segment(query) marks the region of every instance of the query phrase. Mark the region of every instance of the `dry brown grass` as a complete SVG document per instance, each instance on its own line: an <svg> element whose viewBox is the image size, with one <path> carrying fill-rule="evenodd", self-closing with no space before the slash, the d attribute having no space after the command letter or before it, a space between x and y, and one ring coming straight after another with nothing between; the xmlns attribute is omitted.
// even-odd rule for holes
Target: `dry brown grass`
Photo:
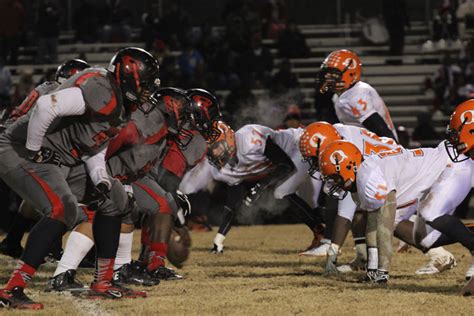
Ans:
<svg viewBox="0 0 474 316"><path fill-rule="evenodd" d="M54 267L42 268L28 292L35 299L45 303L45 311L30 313L37 315L92 315L96 314L125 315L213 314L272 315L310 314L315 315L388 315L395 314L412 315L416 314L433 315L474 315L474 297L466 298L457 295L464 282L464 273L472 261L467 251L458 245L446 247L457 257L458 267L436 276L416 277L414 271L427 261L427 257L414 250L407 254L395 254L390 283L385 287L357 283L358 274L347 275L340 279L335 277L327 278L322 276L324 259L303 258L296 255L310 240L310 233L301 225L235 227L230 233L226 242L226 252L222 255L212 255L207 252L215 232L193 234L193 245L192 256L185 268L179 271L186 276L186 280L163 282L158 286L148 291L148 299L91 301L67 296L42 292L47 279ZM2 283L6 281L15 263L0 255ZM352 259L353 252L349 241L344 248L340 263ZM91 281L92 270L82 270L79 275L82 280ZM134 251L138 251L138 235L136 235ZM30 314L13 311L10 314Z"/></svg>

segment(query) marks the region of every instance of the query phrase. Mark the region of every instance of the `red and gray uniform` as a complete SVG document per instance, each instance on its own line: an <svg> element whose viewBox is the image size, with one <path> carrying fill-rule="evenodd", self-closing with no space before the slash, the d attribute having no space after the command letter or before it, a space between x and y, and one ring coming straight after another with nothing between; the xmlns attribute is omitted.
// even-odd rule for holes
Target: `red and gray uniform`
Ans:
<svg viewBox="0 0 474 316"><path fill-rule="evenodd" d="M19 106L16 107L12 112L9 118L5 123L5 127L9 125L23 116L29 112L34 106L39 97L48 94L52 92L59 87L59 83L55 81L48 81L39 85L32 90Z"/></svg>
<svg viewBox="0 0 474 316"><path fill-rule="evenodd" d="M91 68L70 78L51 93L39 97L33 106L33 110L22 116L8 127L0 136L0 177L28 203L45 214L63 222L69 227L73 227L78 218L77 201L66 181L71 167L86 163L89 169L95 169L94 164L105 164L103 159L104 151L110 139L118 133L120 126L125 120L120 89L112 75L102 68ZM37 151L45 147L51 149L61 158L62 166L30 162L27 150ZM96 177L93 184L110 180Z"/></svg>

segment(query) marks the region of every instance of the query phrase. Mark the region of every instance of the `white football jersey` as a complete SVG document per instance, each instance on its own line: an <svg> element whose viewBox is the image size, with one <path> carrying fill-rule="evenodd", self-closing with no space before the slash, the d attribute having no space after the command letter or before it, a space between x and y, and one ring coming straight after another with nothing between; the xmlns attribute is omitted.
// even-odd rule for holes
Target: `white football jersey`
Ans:
<svg viewBox="0 0 474 316"><path fill-rule="evenodd" d="M355 145L361 152L365 158L383 151L392 150L397 148L401 146L392 139L387 137L380 137L364 128L355 126L339 124L333 124L335 128L342 137L343 139L348 141Z"/></svg>
<svg viewBox="0 0 474 316"><path fill-rule="evenodd" d="M400 147L392 151L386 151L366 158L361 165L357 173L357 194L352 195L357 197L360 208L370 211L378 209L384 204L386 195L393 190L396 190L397 208L404 208L412 204L416 204L419 199L423 197L447 166L453 165L448 156L443 142L436 148L422 148L411 150L407 150Z"/></svg>
<svg viewBox="0 0 474 316"><path fill-rule="evenodd" d="M213 179L225 182L230 185L234 185L239 183L243 180L250 180L257 179L268 174L271 170L271 163L264 154L267 137L271 137L276 144L292 158L295 152L299 151L298 146L299 138L302 133L303 129L300 128L296 129L291 128L289 129L276 131L270 128L261 125L253 124L242 126L235 134L235 138L238 162L234 167L227 164L221 169L212 168Z"/></svg>
<svg viewBox="0 0 474 316"><path fill-rule="evenodd" d="M382 117L393 134L397 137L396 131L391 119L390 114L384 102L375 89L365 82L359 81L354 86L347 90L339 96L336 95L335 106L335 112L340 122L344 124L353 125L363 127L362 122L364 121L374 113L378 113Z"/></svg>

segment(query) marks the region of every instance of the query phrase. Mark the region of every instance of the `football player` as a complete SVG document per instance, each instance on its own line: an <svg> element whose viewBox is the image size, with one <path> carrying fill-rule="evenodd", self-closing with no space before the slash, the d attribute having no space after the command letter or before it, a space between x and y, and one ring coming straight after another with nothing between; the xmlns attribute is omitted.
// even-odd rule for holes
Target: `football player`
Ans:
<svg viewBox="0 0 474 316"><path fill-rule="evenodd" d="M321 69L316 80L317 88L322 93L330 92L334 93L335 103L335 112L340 122L347 125L352 125L363 127L381 137L388 137L398 141L397 134L391 119L390 114L384 102L375 89L368 84L361 81L362 65L358 56L354 52L343 49L331 52L321 64ZM365 246L365 236L366 218L364 213L356 213L352 226L352 232L360 246L356 250L357 256L353 262L357 262L358 257L365 256L358 251ZM326 212L325 222L330 229L335 221L334 212ZM331 239L331 229L325 230L325 238ZM314 249L313 253L325 253L324 249ZM350 270L351 266L346 264L345 269Z"/></svg>
<svg viewBox="0 0 474 316"><path fill-rule="evenodd" d="M427 224L440 231L450 240L459 242L473 253L474 249L474 234L468 231L460 220L448 215L437 217L429 214L439 214L441 208L454 208L458 206L440 202L448 199L458 205L463 199L470 188L471 170L471 162L452 163L443 142L436 148L426 148L411 150L399 148L374 155L364 160L360 151L353 144L343 141L336 141L325 148L319 159L321 172L326 182L325 191L332 196L341 197L352 191L361 208L368 211L367 241L369 258L366 280L373 282L387 282L392 252L392 245L391 241L395 222L408 219L416 212L425 220ZM450 187L458 188L448 197L438 192L441 187L445 190ZM416 245L414 241L407 238L405 242ZM434 199L441 199L438 204Z"/></svg>
<svg viewBox="0 0 474 316"><path fill-rule="evenodd" d="M158 63L148 52L137 48L125 48L117 53L111 62L109 70L101 68L90 68L69 78L54 91L38 98L33 110L10 125L0 137L0 176L6 184L32 206L45 214L31 231L23 253L5 288L0 291L1 305L14 308L41 309L44 305L35 302L26 296L24 289L49 251L50 245L76 224L79 216L77 201L66 182L65 175L70 167L85 163L90 171L98 164L105 164L103 157L109 140L117 134L121 125L127 121L133 103L149 95L158 71ZM110 269L116 251L113 244L120 232L120 219L112 213L101 213L95 215L94 230L98 261L95 280L90 287L98 293L112 288ZM105 193L111 190L115 183L107 175L89 173L98 191Z"/></svg>
<svg viewBox="0 0 474 316"><path fill-rule="evenodd" d="M231 222L235 213L243 202L247 205L253 204L262 194L265 190L274 189L274 196L278 199L288 199L302 213L312 213L312 206L317 207L316 193L320 188L321 183L310 178L307 173L308 167L303 163L298 148L298 139L303 129L289 129L278 131L256 124L246 125L234 133L230 126L220 121L214 123L217 134L209 143L207 158L195 168L186 174L180 186L180 190L187 194L194 193L206 187L208 183L214 179L225 183L229 186L225 203L223 217L211 251L218 254L223 252L225 238L231 227ZM318 239L321 231L321 221L316 221L309 216L304 216L305 223L315 234Z"/></svg>
<svg viewBox="0 0 474 316"><path fill-rule="evenodd" d="M309 172L312 176L320 179L318 159L319 153L323 151L327 145L334 141L343 139L348 141L355 145L365 158L378 153L389 150L394 150L401 147L392 138L380 137L364 128L354 126L339 124L332 125L325 122L315 122L306 127L300 139L300 150L304 160L310 164ZM334 248L341 248L349 230L355 214L356 206L352 200L351 196L347 195L343 200L339 201L338 206L338 210L333 229L333 240L323 239L319 247L302 253L302 255L322 256L326 256L331 246L331 242L335 244ZM428 253L431 258L430 263L425 269L429 268L433 271L438 272L452 268L455 264L454 256L441 247L431 249ZM356 258L349 264L338 267L338 271L343 272L347 272L357 270L364 270L366 267L367 253L365 241L365 230L362 236L354 236L356 250Z"/></svg>
<svg viewBox="0 0 474 316"><path fill-rule="evenodd" d="M19 118L29 112L36 103L36 100L41 96L49 93L56 89L59 85L73 75L85 69L90 68L90 65L84 61L79 59L71 59L58 66L55 77L55 81L48 81L34 88L21 104L13 110L9 118L4 125L7 126L11 124ZM0 244L0 253L18 258L20 256L23 249L21 246L21 240L29 225L31 222L19 213L16 217L13 224L4 240Z"/></svg>

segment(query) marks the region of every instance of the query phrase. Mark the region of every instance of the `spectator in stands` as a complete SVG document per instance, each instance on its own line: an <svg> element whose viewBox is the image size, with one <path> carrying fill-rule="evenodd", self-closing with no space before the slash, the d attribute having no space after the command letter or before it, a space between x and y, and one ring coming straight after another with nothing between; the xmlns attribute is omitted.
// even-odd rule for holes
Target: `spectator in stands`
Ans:
<svg viewBox="0 0 474 316"><path fill-rule="evenodd" d="M204 59L201 53L197 50L193 44L189 42L185 44L185 47L182 53L178 58L178 63L182 77L182 82L181 86L187 88L194 87L198 86L199 87L203 86L204 72L205 66Z"/></svg>
<svg viewBox="0 0 474 316"><path fill-rule="evenodd" d="M20 77L18 83L14 85L14 90L12 98L12 107L14 107L18 106L35 87L35 83L33 79L33 71L30 69L26 70L24 70L20 73Z"/></svg>
<svg viewBox="0 0 474 316"><path fill-rule="evenodd" d="M98 38L98 34L97 30L100 29L98 21L98 9L94 0L85 0L80 2L79 7L74 11L73 18L74 28L76 32L76 41L86 43L91 43L96 42Z"/></svg>
<svg viewBox="0 0 474 316"><path fill-rule="evenodd" d="M13 65L17 65L18 47L20 42L25 20L25 13L23 5L20 0L4 0L0 2L0 58L6 63Z"/></svg>
<svg viewBox="0 0 474 316"><path fill-rule="evenodd" d="M283 121L283 124L277 127L277 129L281 129L294 128L305 127L302 123L302 121L301 110L297 104L292 104L287 108L287 112Z"/></svg>
<svg viewBox="0 0 474 316"><path fill-rule="evenodd" d="M262 33L264 38L276 39L281 31L286 28L287 20L287 7L286 0L261 0L260 4L258 9L262 25Z"/></svg>
<svg viewBox="0 0 474 316"><path fill-rule="evenodd" d="M291 89L298 89L299 85L298 78L296 74L292 72L291 64L288 59L283 59L279 66L279 71L273 76L271 84L271 90L273 94L283 94L287 92Z"/></svg>
<svg viewBox="0 0 474 316"><path fill-rule="evenodd" d="M131 14L129 9L123 5L118 0L113 7L112 5L112 14L110 19L110 23L104 25L103 30L103 41L106 42L118 43L123 42L130 42L132 37L131 18Z"/></svg>
<svg viewBox="0 0 474 316"><path fill-rule="evenodd" d="M310 50L307 45L304 35L298 30L297 26L293 20L290 20L286 28L280 34L277 42L279 53L281 57L290 58L303 58L309 56Z"/></svg>
<svg viewBox="0 0 474 316"><path fill-rule="evenodd" d="M435 129L432 121L432 117L430 113L422 113L417 116L418 123L414 130L412 137L414 141L437 140L443 139L442 137Z"/></svg>
<svg viewBox="0 0 474 316"><path fill-rule="evenodd" d="M158 35L159 23L159 18L151 13L146 12L142 14L141 25L141 38L145 43L145 50L150 51L154 45L155 40L160 40Z"/></svg>
<svg viewBox="0 0 474 316"><path fill-rule="evenodd" d="M451 0L440 0L438 8L434 11L432 27L433 27L433 41L448 40L454 40L458 38L457 20L455 12L455 3Z"/></svg>
<svg viewBox="0 0 474 316"><path fill-rule="evenodd" d="M58 2L55 0L42 0L38 8L36 24L36 30L38 37L38 55L37 60L41 63L57 63L57 55L58 39L60 31L60 8Z"/></svg>
<svg viewBox="0 0 474 316"><path fill-rule="evenodd" d="M458 7L456 11L456 16L458 23L458 30L460 38L464 38L466 34L466 29L474 29L474 0L462 0Z"/></svg>
<svg viewBox="0 0 474 316"><path fill-rule="evenodd" d="M10 95L12 86L12 81L11 74L8 68L5 67L4 62L0 57L0 121L10 112L11 104L11 99Z"/></svg>
<svg viewBox="0 0 474 316"><path fill-rule="evenodd" d="M273 57L268 48L262 45L261 33L255 33L252 37L250 44L250 48L243 52L240 58L239 67L239 75L241 80L249 82L253 88L259 88L268 87L271 81L271 76L273 68Z"/></svg>
<svg viewBox="0 0 474 316"><path fill-rule="evenodd" d="M383 15L386 27L389 34L389 51L390 55L402 55L404 47L405 27L409 27L410 24L406 9L406 5L405 0L383 0Z"/></svg>
<svg viewBox="0 0 474 316"><path fill-rule="evenodd" d="M208 63L210 74L212 76L211 85L216 89L230 89L230 82L240 81L238 74L237 74L239 66L239 53L231 49L229 44L227 41L223 40L224 41L220 44L215 53L215 57L207 59L211 62Z"/></svg>
<svg viewBox="0 0 474 316"><path fill-rule="evenodd" d="M159 23L159 38L165 41L165 43L169 46L171 50L181 49L181 46L186 43L186 34L190 26L190 23L188 15L182 9L177 1L172 1L168 7L167 5L167 10Z"/></svg>

